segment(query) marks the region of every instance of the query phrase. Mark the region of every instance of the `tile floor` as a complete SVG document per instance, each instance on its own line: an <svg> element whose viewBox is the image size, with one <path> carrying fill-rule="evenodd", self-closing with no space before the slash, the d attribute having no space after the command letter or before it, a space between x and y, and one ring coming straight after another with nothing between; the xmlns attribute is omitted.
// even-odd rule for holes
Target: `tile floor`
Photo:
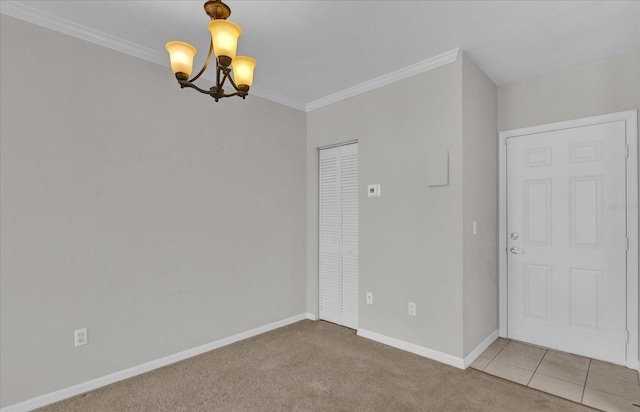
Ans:
<svg viewBox="0 0 640 412"><path fill-rule="evenodd" d="M589 406L606 411L621 411L640 412L640 400L640 384L638 372L625 367L583 357L530 345L507 339L499 338L470 366L475 369Z"/></svg>

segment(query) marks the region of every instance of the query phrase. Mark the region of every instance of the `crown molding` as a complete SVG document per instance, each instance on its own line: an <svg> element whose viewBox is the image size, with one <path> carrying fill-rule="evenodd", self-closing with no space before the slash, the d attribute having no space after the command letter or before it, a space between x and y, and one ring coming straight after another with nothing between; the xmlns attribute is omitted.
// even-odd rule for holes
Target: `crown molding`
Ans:
<svg viewBox="0 0 640 412"><path fill-rule="evenodd" d="M265 89L260 88L255 86L251 86L250 95L257 96L289 107L295 109L305 112L307 111L307 106L304 102L293 99Z"/></svg>
<svg viewBox="0 0 640 412"><path fill-rule="evenodd" d="M168 67L166 55L157 51L102 32L70 21L65 19L47 14L36 8L29 5L29 2L20 2L13 0L4 0L0 2L0 13L4 14L74 37L96 44L148 61L166 66Z"/></svg>
<svg viewBox="0 0 640 412"><path fill-rule="evenodd" d="M1 0L0 5L0 13L77 38L130 55L154 63L167 67L171 67L166 53L162 52L133 43L121 38L72 22L68 20L45 13L26 2L21 2L13 0ZM257 96L301 111L306 111L306 104L301 102L258 87L251 87L251 95ZM207 73L201 77L215 83L215 76Z"/></svg>
<svg viewBox="0 0 640 412"><path fill-rule="evenodd" d="M165 53L133 43L121 38L45 13L27 3L14 0L1 0L0 5L0 13L77 38L133 56L154 63L170 68L169 62ZM255 86L251 88L251 94L301 111L308 112L319 108L392 83L415 75L456 61L460 49L455 49L429 59L398 70L330 95L321 98L308 103L303 102ZM202 78L214 82L216 78L210 78L206 73Z"/></svg>
<svg viewBox="0 0 640 412"><path fill-rule="evenodd" d="M306 111L308 112L337 102L393 83L436 68L456 61L459 53L459 47L431 58L381 76L319 99L306 104Z"/></svg>

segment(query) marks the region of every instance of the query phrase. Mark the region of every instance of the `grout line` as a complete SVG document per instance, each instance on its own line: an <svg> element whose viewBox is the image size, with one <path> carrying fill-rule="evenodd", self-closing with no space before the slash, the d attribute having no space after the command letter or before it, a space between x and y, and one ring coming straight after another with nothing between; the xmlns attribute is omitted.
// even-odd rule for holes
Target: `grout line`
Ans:
<svg viewBox="0 0 640 412"><path fill-rule="evenodd" d="M510 340L509 340L496 354L491 357L483 355L490 349L488 348L486 349L478 356L488 358L490 364L497 356L507 345ZM497 340L501 338L498 338L494 343L498 341ZM487 365L485 367L489 365L487 363Z"/></svg>
<svg viewBox="0 0 640 412"><path fill-rule="evenodd" d="M634 400L628 398L624 396L620 396L606 392L602 390L593 388L590 388L591 391L618 399L628 403L634 406L640 407L640 405L636 405ZM589 407L594 408L596 408L590 405L582 404ZM610 411L606 411L604 412L608 412Z"/></svg>
<svg viewBox="0 0 640 412"><path fill-rule="evenodd" d="M545 349L545 351L534 371L535 373L546 356L548 352L548 349Z"/></svg>
<svg viewBox="0 0 640 412"><path fill-rule="evenodd" d="M540 392L579 404L592 408L592 406L587 405L583 403L585 391L586 391L586 384L590 374L590 369L593 358L585 358L589 360L589 364L582 393L580 400L576 402L564 397L550 393L550 392L534 388L529 386L531 381L537 372L538 369L544 359L549 352L549 348L545 348L545 351L532 374L532 375L527 384L522 385L528 388L536 390ZM486 372L486 366L485 369L479 371L484 373L498 378L507 381L519 384L519 383L511 379L506 378ZM493 362L498 355L508 345L505 345L487 365L488 366ZM601 392L611 396L615 396L619 398L627 400L627 399L616 395L610 394L606 392ZM526 370L526 369L514 365L508 364L511 366L521 369ZM570 383L575 384L572 382L566 381L562 379L551 376L553 378L561 380ZM530 356L521 352L516 352L528 356ZM640 372L639 377L640 379Z"/></svg>
<svg viewBox="0 0 640 412"><path fill-rule="evenodd" d="M589 408L590 409L602 412L607 412L592 406L583 404L581 402L577 402L571 399L563 397L559 395L554 394L544 390L524 385L511 379L506 378L483 371L482 373L495 378L508 382L525 387L528 389L532 390L569 402L576 404L580 404Z"/></svg>
<svg viewBox="0 0 640 412"><path fill-rule="evenodd" d="M496 359L494 358L498 358L497 357L506 347L511 341L510 339L493 357L491 360L492 361Z"/></svg>
<svg viewBox="0 0 640 412"><path fill-rule="evenodd" d="M546 355L548 351L546 348L544 353L533 372L526 386L529 387L529 385L531 381L536 373L542 361Z"/></svg>
<svg viewBox="0 0 640 412"><path fill-rule="evenodd" d="M590 369L592 360L593 359L589 358L589 365L587 370L587 374L585 380L583 391L580 402L581 404L583 403L584 395L584 394L586 390L586 384L588 380L590 372Z"/></svg>
<svg viewBox="0 0 640 412"><path fill-rule="evenodd" d="M583 390L585 385L583 385L555 376L540 372L534 372L537 374L541 374L539 375L549 377L551 378L568 383L574 385L579 386L583 386ZM578 369L576 368L571 368L574 369Z"/></svg>
<svg viewBox="0 0 640 412"><path fill-rule="evenodd" d="M594 375L597 375L608 379L612 379L619 382L623 383L630 384L637 386L640 386L635 384L634 383L627 380L626 379L608 375L600 373L594 372Z"/></svg>
<svg viewBox="0 0 640 412"><path fill-rule="evenodd" d="M485 366L482 370L479 371L484 372L493 376L497 376L498 375L493 375L488 372L485 372L488 366L492 364L496 359L497 357L511 341L512 340L508 339L506 344L492 357L491 357L489 362Z"/></svg>

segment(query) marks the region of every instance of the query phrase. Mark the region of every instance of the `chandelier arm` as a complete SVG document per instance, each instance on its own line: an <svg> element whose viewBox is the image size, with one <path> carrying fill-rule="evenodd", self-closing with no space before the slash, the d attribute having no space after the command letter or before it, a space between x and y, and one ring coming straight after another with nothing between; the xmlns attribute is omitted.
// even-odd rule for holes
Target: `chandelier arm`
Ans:
<svg viewBox="0 0 640 412"><path fill-rule="evenodd" d="M216 60L216 88L221 91L224 81L222 83L220 80L220 74L223 69L218 63Z"/></svg>
<svg viewBox="0 0 640 412"><path fill-rule="evenodd" d="M211 39L209 51L204 65L198 74L188 81L193 82L199 78L204 72L207 68L209 64L212 55L213 49L213 42Z"/></svg>
<svg viewBox="0 0 640 412"><path fill-rule="evenodd" d="M226 68L221 68L220 70L223 74L222 80L220 81L219 82L220 87L222 87L227 79L229 78L231 80L229 76L230 72L230 69Z"/></svg>
<svg viewBox="0 0 640 412"><path fill-rule="evenodd" d="M227 75L228 78L231 84L237 92L240 92L239 88L237 86L234 81L231 77Z"/></svg>
<svg viewBox="0 0 640 412"><path fill-rule="evenodd" d="M243 98L244 99L248 94L248 93L240 91L237 92L229 94L223 94L222 97L228 97L239 96Z"/></svg>
<svg viewBox="0 0 640 412"><path fill-rule="evenodd" d="M240 90L231 76L230 77L231 70L227 69L222 69L222 70L224 74L222 81L220 82L220 86L222 86L225 82L228 79L231 84L236 91L236 93L231 94L224 96L227 97L237 95L246 96L248 93L245 91Z"/></svg>
<svg viewBox="0 0 640 412"><path fill-rule="evenodd" d="M192 88L204 94L211 94L209 90L207 90L200 88L193 84L189 81L179 81L181 88L188 87Z"/></svg>
<svg viewBox="0 0 640 412"><path fill-rule="evenodd" d="M244 99L249 93L238 90L239 91L229 94L225 93L219 93L217 88L214 90L206 90L199 87L187 81L180 81L181 88L187 87L192 88L196 90L201 93L209 95L217 99L236 96L240 96Z"/></svg>

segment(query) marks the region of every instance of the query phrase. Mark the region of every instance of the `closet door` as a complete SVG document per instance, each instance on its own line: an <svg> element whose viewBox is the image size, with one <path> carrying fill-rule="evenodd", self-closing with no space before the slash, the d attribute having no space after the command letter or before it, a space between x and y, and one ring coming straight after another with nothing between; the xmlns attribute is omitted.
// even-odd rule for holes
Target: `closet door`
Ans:
<svg viewBox="0 0 640 412"><path fill-rule="evenodd" d="M319 258L320 318L334 323L352 328L358 328L358 147L356 143L347 145L320 150L319 218Z"/></svg>

